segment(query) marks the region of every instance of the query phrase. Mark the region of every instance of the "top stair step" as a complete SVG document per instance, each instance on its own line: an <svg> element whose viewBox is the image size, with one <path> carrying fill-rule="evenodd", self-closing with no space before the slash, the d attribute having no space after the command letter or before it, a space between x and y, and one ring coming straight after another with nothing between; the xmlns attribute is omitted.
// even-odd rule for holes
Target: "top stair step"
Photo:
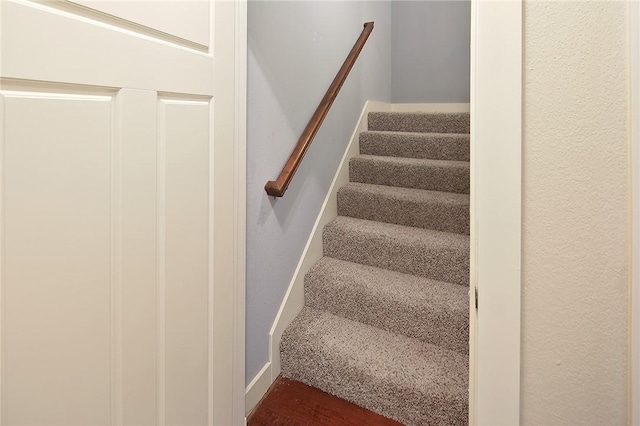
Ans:
<svg viewBox="0 0 640 426"><path fill-rule="evenodd" d="M373 131L389 131L410 132L433 133L470 133L470 115L468 112L462 113L434 113L414 112L410 113L388 112L370 112L368 116L368 130Z"/></svg>

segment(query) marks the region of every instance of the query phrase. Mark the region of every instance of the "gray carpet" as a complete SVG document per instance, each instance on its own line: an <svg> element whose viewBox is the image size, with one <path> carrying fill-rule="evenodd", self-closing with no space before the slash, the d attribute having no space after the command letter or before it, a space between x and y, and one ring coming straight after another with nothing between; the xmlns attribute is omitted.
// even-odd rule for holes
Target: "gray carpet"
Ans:
<svg viewBox="0 0 640 426"><path fill-rule="evenodd" d="M349 163L350 181L355 182L368 183L380 185L431 190L461 193L469 193L470 183L470 171L469 162L442 160L421 159L397 157L389 157L366 155L360 155L351 159Z"/></svg>
<svg viewBox="0 0 640 426"><path fill-rule="evenodd" d="M423 133L372 131L366 131L359 134L360 154L396 157L418 158L440 160L469 161L469 134Z"/></svg>
<svg viewBox="0 0 640 426"><path fill-rule="evenodd" d="M338 217L323 229L324 256L305 276L305 308L284 333L280 346L283 376L308 384L408 425L464 425L468 423L468 370L469 194L469 113L369 113L369 131L360 134L361 154L350 161L350 182L338 191Z"/></svg>
<svg viewBox="0 0 640 426"><path fill-rule="evenodd" d="M464 235L398 225L339 216L323 229L323 243L324 255L335 258L429 278L468 286L469 276L469 237Z"/></svg>
<svg viewBox="0 0 640 426"><path fill-rule="evenodd" d="M396 333L419 339L425 342L463 353L468 353L468 289L462 286L360 264L327 257L323 257L305 277L305 300L307 306Z"/></svg>
<svg viewBox="0 0 640 426"><path fill-rule="evenodd" d="M411 113L387 112L371 112L368 117L368 130L373 131L419 132L422 133L470 133L470 113L423 113L419 112Z"/></svg>
<svg viewBox="0 0 640 426"><path fill-rule="evenodd" d="M368 220L455 233L469 234L469 195L455 193L359 183L354 182L346 185L339 189L337 196L338 202L338 214Z"/></svg>

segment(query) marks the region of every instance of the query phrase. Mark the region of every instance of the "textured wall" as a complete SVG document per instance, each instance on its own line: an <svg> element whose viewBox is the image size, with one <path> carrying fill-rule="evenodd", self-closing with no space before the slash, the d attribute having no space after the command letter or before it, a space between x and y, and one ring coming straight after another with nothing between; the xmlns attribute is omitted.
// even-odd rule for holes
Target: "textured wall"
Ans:
<svg viewBox="0 0 640 426"><path fill-rule="evenodd" d="M621 425L627 423L628 285L628 174L627 91L626 2L547 2L527 1L525 11L524 78L523 211L522 398L521 415L523 424L538 425Z"/></svg>
<svg viewBox="0 0 640 426"><path fill-rule="evenodd" d="M467 0L413 1L401 1L393 0L392 8L392 101L398 103L414 102L449 103L469 103L470 36L471 2Z"/></svg>
<svg viewBox="0 0 640 426"><path fill-rule="evenodd" d="M246 382L250 382L268 360L269 341L268 334L282 301L336 169L366 100L390 101L390 3L386 1L331 2L319 1L249 1L248 6L248 30L247 193ZM266 182L276 178L297 140L361 31L365 21L375 21L374 31L298 170L284 198L270 199L263 189Z"/></svg>

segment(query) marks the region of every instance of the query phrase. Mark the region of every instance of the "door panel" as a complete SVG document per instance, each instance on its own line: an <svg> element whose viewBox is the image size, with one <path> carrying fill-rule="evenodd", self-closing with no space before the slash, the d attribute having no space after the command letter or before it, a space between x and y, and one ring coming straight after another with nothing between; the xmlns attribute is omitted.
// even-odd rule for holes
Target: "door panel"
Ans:
<svg viewBox="0 0 640 426"><path fill-rule="evenodd" d="M61 3L43 4L20 0L0 2L2 41L0 77L0 208L0 376L0 424L79 425L202 425L214 422L214 396L224 394L225 388L214 388L213 277L213 172L213 55L206 47L199 51L118 25L119 18L96 20L83 8L60 8ZM185 14L178 26L201 25L202 16ZM121 16L142 6L131 2L117 2ZM207 11L207 41L212 27Z"/></svg>
<svg viewBox="0 0 640 426"><path fill-rule="evenodd" d="M74 97L13 93L4 95L3 182L3 308L4 353L3 372L7 423L25 423L30 424L65 423L67 412L74 412L74 424L99 424L109 420L110 360L110 290L111 280L110 247L110 201L111 97Z"/></svg>
<svg viewBox="0 0 640 426"><path fill-rule="evenodd" d="M134 3L127 3L115 1L93 0L75 0L74 3L123 19L187 40L197 43L205 47L209 45L209 3L205 0L178 0L157 2L153 0L139 0ZM183 19L176 19L177 15Z"/></svg>
<svg viewBox="0 0 640 426"><path fill-rule="evenodd" d="M206 424L209 378L207 372L209 367L208 340L210 333L208 325L209 317L208 311L210 286L209 273L210 260L209 245L209 106L207 102L163 100L159 101L159 111L162 146L161 150L160 183L162 217L161 224L165 238L161 250L162 274L164 283L165 335L166 419L169 424Z"/></svg>
<svg viewBox="0 0 640 426"><path fill-rule="evenodd" d="M124 87L166 92L213 95L213 58L210 50L200 51L174 40L162 39L159 34L150 34L121 25L126 23L119 20L102 19L86 13L84 9L77 9L73 13L59 6L59 2L51 2L46 5L26 0L2 0L0 4L2 23L0 27L0 37L2 44L2 58L0 72L2 77L25 80L60 82L117 88ZM126 7L135 4L135 0L117 2ZM163 0L153 0L159 3Z"/></svg>

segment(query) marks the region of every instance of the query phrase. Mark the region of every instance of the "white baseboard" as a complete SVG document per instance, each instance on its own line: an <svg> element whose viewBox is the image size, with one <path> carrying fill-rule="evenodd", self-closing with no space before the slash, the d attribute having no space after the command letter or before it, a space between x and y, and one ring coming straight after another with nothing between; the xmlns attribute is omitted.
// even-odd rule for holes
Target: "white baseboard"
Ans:
<svg viewBox="0 0 640 426"><path fill-rule="evenodd" d="M393 111L402 112L469 112L469 104L392 104L384 102L368 101L364 107L357 124L334 177L293 276L269 334L269 346L270 360L249 384L246 394L246 409L249 413L260 400L281 372L279 346L283 332L301 311L304 305L304 277L309 270L323 255L322 233L325 225L337 217L337 190L349 182L349 160L359 154L359 134L367 129L367 118L369 112L389 112Z"/></svg>
<svg viewBox="0 0 640 426"><path fill-rule="evenodd" d="M271 379L271 362L267 362L245 389L245 414L248 418L249 414L255 407L266 393L273 382Z"/></svg>
<svg viewBox="0 0 640 426"><path fill-rule="evenodd" d="M470 104L468 103L396 103L391 105L391 111L395 112L470 112Z"/></svg>

